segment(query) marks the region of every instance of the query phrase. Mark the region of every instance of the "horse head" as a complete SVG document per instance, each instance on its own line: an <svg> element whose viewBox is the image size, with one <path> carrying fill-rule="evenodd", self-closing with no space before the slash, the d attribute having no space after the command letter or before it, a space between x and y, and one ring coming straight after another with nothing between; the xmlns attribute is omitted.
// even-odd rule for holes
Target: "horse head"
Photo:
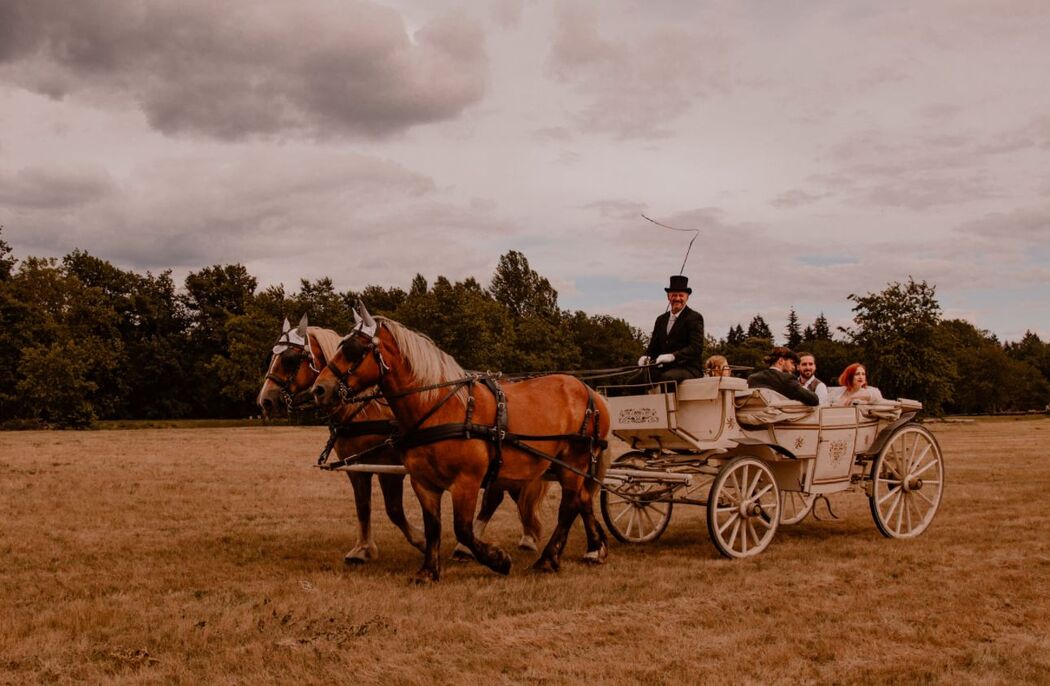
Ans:
<svg viewBox="0 0 1050 686"><path fill-rule="evenodd" d="M383 359L381 334L383 330L368 312L363 303L358 301L354 314L357 323L352 331L341 339L334 355L320 371L313 385L312 392L315 402L320 406L330 406L340 401L345 402L360 392L379 383L388 369Z"/></svg>
<svg viewBox="0 0 1050 686"><path fill-rule="evenodd" d="M309 330L307 317L305 313L297 326L292 327L286 318L282 325L282 332L273 348L270 362L264 382L257 398L257 402L265 417L281 413L282 408L290 410L295 405L303 401L317 376L318 364L320 351Z"/></svg>

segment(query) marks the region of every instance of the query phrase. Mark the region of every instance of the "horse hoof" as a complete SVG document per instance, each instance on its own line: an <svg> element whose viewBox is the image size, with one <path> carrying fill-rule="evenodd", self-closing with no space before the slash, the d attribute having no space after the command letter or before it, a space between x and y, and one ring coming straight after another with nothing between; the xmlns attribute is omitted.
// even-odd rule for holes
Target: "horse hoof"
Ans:
<svg viewBox="0 0 1050 686"><path fill-rule="evenodd" d="M537 552L539 549L535 539L531 536L525 534L520 540L518 546L519 549L528 551Z"/></svg>
<svg viewBox="0 0 1050 686"><path fill-rule="evenodd" d="M344 557L344 563L349 566L362 565L376 558L378 553L374 548L370 548L362 546L354 549L347 553Z"/></svg>
<svg viewBox="0 0 1050 686"><path fill-rule="evenodd" d="M589 551L582 556L582 561L587 564L594 565L601 565L605 563L607 559L607 548L603 545L600 549L593 551Z"/></svg>
<svg viewBox="0 0 1050 686"><path fill-rule="evenodd" d="M475 558L469 549L464 546L460 545L453 550L451 557L453 560L462 562L473 561Z"/></svg>
<svg viewBox="0 0 1050 686"><path fill-rule="evenodd" d="M504 576L509 575L512 565L512 561L509 555L500 549L493 550L491 562L488 566L494 571Z"/></svg>
<svg viewBox="0 0 1050 686"><path fill-rule="evenodd" d="M410 577L409 582L415 586L428 585L437 581L439 577L437 572L425 569L421 569L421 570L411 577Z"/></svg>
<svg viewBox="0 0 1050 686"><path fill-rule="evenodd" d="M559 564L551 558L542 557L533 564L532 569L535 571L542 573L555 573L559 571Z"/></svg>

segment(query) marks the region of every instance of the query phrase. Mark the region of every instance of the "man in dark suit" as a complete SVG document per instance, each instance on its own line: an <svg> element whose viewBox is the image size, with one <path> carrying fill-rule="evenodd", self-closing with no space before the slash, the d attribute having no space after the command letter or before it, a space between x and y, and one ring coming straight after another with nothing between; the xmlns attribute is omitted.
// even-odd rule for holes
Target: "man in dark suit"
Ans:
<svg viewBox="0 0 1050 686"><path fill-rule="evenodd" d="M810 406L816 406L821 404L817 394L803 387L793 373L799 361L799 356L787 347L775 347L766 358L766 362L770 367L750 375L748 379L748 386L752 388L768 388L778 392L788 398L799 401Z"/></svg>
<svg viewBox="0 0 1050 686"><path fill-rule="evenodd" d="M669 310L657 318L646 354L639 359L638 366L653 364L661 365L654 370L653 381L681 381L702 376L702 364L704 336L704 324L702 314L686 306L692 290L688 285L688 277L681 275L673 275L666 290Z"/></svg>

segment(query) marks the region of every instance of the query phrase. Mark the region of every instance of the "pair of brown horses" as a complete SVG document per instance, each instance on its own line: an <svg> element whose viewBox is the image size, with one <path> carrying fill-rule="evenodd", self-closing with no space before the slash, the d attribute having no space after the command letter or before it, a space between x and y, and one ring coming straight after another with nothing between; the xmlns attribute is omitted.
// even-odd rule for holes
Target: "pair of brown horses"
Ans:
<svg viewBox="0 0 1050 686"><path fill-rule="evenodd" d="M414 579L424 583L440 577L441 498L444 491L451 491L455 537L483 564L500 573L508 574L512 561L502 549L477 537L473 524L480 488L487 474L496 487L524 489L540 481L548 470L562 487L557 524L533 568L556 572L572 523L581 516L587 536L587 562L603 563L608 553L605 534L594 515L593 500L608 460L604 446L610 426L605 400L573 376L551 375L515 382L503 382L494 390L476 381L427 337L384 317L373 318L359 302L355 329L340 341L337 350L315 379L311 393L320 407L337 407L340 397L359 396L378 386L401 428L404 463L423 510L425 539L424 562Z"/></svg>
<svg viewBox="0 0 1050 686"><path fill-rule="evenodd" d="M265 416L278 416L306 402L313 406L310 390L320 370L326 366L336 350L342 337L330 329L309 326L305 315L294 328L285 320L270 361L265 380L256 400ZM367 464L402 465L402 453L386 443L387 433L362 433L371 426L380 427L394 419L388 406L374 401L363 403L338 404L333 408L331 418L336 426L346 425L350 430L337 433L333 450L341 460L367 451ZM378 557L371 521L372 474L347 472L353 490L357 522L357 543L343 558L347 564L365 563ZM539 509L548 487L548 482L538 481L520 489L512 489L511 494L517 503L524 531L519 547L535 551L542 532ZM392 523L400 529L410 544L423 551L425 547L423 532L408 522L403 507L403 475L378 474L387 515ZM503 489L487 490L477 522L477 535L481 535L505 495ZM471 555L464 546L456 550L460 557Z"/></svg>

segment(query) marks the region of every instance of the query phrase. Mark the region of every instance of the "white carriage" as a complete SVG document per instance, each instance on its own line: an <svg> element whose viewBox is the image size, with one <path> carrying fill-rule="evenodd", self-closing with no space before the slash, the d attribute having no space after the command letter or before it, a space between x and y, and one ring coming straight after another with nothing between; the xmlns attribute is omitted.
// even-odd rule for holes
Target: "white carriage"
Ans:
<svg viewBox="0 0 1050 686"><path fill-rule="evenodd" d="M600 510L610 530L621 542L642 543L657 540L667 527L675 504L706 505L707 525L712 542L723 555L733 558L754 556L768 547L780 525L798 523L810 513L818 497L842 491L861 490L869 497L871 513L879 532L890 538L913 538L927 529L939 508L944 486L943 456L935 437L914 418L922 403L904 399L843 407L809 407L767 389L749 389L745 380L731 377L709 377L608 398L612 433L631 448L616 458L606 475Z"/></svg>

